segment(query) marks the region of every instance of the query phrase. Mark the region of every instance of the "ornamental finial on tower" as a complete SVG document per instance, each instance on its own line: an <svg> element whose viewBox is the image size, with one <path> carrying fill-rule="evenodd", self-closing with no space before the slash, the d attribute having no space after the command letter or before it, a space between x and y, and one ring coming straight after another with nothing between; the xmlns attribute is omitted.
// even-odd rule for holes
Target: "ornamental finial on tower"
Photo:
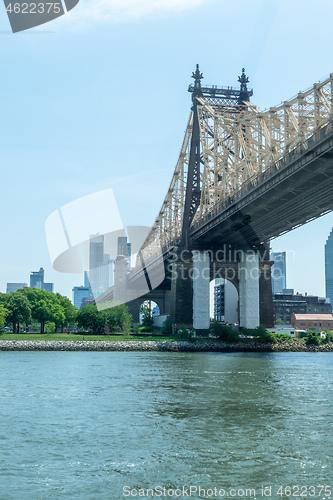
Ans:
<svg viewBox="0 0 333 500"><path fill-rule="evenodd" d="M247 86L247 83L249 83L249 79L246 75L245 72L245 68L242 68L242 75L238 78L238 82L242 85L240 85L240 90L239 103L248 102L249 100L249 94Z"/></svg>
<svg viewBox="0 0 333 500"><path fill-rule="evenodd" d="M200 72L199 68L199 64L197 64L196 67L196 71L192 73L192 78L194 78L195 82L195 88L201 88L201 79L203 79L204 78L202 73Z"/></svg>
<svg viewBox="0 0 333 500"><path fill-rule="evenodd" d="M243 67L242 69L242 74L238 79L238 80L241 84L241 89L240 87L241 92L247 92L247 83L249 83L249 79L246 75L245 73L245 69Z"/></svg>
<svg viewBox="0 0 333 500"><path fill-rule="evenodd" d="M192 100L194 101L195 98L199 96L202 96L201 85L201 79L203 79L204 78L202 73L200 72L199 68L199 64L197 64L196 67L196 71L192 73L192 77L194 80L194 87L192 95Z"/></svg>

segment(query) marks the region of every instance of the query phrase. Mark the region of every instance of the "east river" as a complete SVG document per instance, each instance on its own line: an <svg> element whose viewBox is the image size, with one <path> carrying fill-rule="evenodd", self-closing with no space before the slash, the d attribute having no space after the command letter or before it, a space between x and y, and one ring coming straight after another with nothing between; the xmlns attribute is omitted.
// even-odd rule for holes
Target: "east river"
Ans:
<svg viewBox="0 0 333 500"><path fill-rule="evenodd" d="M72 499L113 500L129 498L296 498L333 498L333 353L183 353L161 352L0 352L0 500Z"/></svg>

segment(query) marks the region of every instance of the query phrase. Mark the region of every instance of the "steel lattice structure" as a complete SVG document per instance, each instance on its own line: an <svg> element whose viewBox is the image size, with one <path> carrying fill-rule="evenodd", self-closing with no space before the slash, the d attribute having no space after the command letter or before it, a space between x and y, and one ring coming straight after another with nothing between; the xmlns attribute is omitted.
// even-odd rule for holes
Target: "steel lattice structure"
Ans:
<svg viewBox="0 0 333 500"><path fill-rule="evenodd" d="M193 74L195 85L188 88L192 95L193 103L178 161L166 196L158 216L144 245L149 254L153 251L155 241L165 248L180 241L184 232L184 214L189 193L190 164L193 153L193 136L195 128L199 129L200 145L198 166L199 178L195 187L196 191L192 203L192 215L188 222L190 226L214 209L221 201L226 200L241 188L245 182L254 182L257 176L324 126L333 118L332 106L333 98L333 74L323 82L314 84L312 88L279 105L262 112L248 100L252 93L246 89L248 81L243 70L243 75L238 79L241 83L241 90L237 91L231 88L201 87L202 76L197 65L197 72Z"/></svg>

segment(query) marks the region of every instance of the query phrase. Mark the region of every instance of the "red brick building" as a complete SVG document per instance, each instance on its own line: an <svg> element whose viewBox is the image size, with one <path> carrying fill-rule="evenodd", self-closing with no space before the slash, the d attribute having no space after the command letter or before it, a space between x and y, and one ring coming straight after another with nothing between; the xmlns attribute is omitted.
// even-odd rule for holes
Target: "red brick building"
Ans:
<svg viewBox="0 0 333 500"><path fill-rule="evenodd" d="M333 330L333 314L297 314L293 313L292 320L292 327L296 329L303 330L308 330L312 329L321 330L325 328Z"/></svg>

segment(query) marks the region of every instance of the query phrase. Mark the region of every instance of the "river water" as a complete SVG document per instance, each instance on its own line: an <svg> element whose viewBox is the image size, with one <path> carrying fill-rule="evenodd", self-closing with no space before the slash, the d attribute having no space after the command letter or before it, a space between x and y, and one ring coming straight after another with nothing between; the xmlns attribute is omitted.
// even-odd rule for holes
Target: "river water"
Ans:
<svg viewBox="0 0 333 500"><path fill-rule="evenodd" d="M296 498L330 498L333 488L332 460L333 448L333 353L246 353L93 352L0 352L0 500L74 499L115 500L126 498Z"/></svg>

